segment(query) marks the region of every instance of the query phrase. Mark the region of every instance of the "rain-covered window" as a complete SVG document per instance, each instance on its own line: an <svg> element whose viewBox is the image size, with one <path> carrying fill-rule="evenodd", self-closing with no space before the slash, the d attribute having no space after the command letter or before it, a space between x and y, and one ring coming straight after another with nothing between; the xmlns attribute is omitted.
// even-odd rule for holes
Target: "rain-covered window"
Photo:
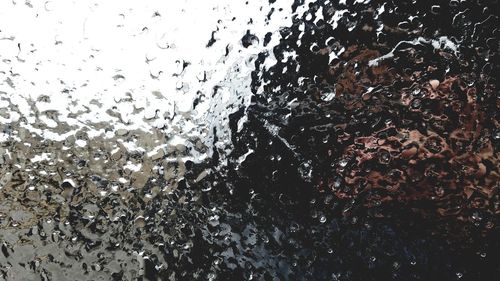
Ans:
<svg viewBox="0 0 500 281"><path fill-rule="evenodd" d="M434 1L322 0L0 0L0 280L290 280L381 281L392 280L497 280L500 273L500 130L498 82L499 64L499 1L459 0Z"/></svg>

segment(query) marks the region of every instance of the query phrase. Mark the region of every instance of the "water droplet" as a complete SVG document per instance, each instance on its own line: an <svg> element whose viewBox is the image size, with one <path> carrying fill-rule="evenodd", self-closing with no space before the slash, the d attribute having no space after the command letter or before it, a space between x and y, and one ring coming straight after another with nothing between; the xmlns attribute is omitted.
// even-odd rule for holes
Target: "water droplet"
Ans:
<svg viewBox="0 0 500 281"><path fill-rule="evenodd" d="M439 80L430 80L429 83L433 89L437 89L437 87L438 87L440 83Z"/></svg>
<svg viewBox="0 0 500 281"><path fill-rule="evenodd" d="M440 13L441 9L442 8L438 5L433 5L431 8L431 12L436 15Z"/></svg>
<svg viewBox="0 0 500 281"><path fill-rule="evenodd" d="M216 274L211 272L211 273L208 274L207 277L208 280L211 281L215 280L217 276Z"/></svg>
<svg viewBox="0 0 500 281"><path fill-rule="evenodd" d="M142 216L137 216L134 221L137 227L141 228L145 226L145 218Z"/></svg>
<svg viewBox="0 0 500 281"><path fill-rule="evenodd" d="M310 50L311 52L315 53L319 52L320 48L317 44L315 44L315 43L311 45Z"/></svg>
<svg viewBox="0 0 500 281"><path fill-rule="evenodd" d="M411 102L411 108L414 109L419 109L421 107L422 103L421 99L417 99L419 98L415 99Z"/></svg>
<svg viewBox="0 0 500 281"><path fill-rule="evenodd" d="M387 164L391 161L391 157L390 152L384 149L380 149L378 153L378 158L380 163L383 164Z"/></svg>
<svg viewBox="0 0 500 281"><path fill-rule="evenodd" d="M347 166L348 162L349 161L345 159L341 159L343 160L340 160L338 164L339 164L339 166L343 168Z"/></svg>
<svg viewBox="0 0 500 281"><path fill-rule="evenodd" d="M259 40L258 37L253 34L250 33L250 30L247 30L247 33L242 37L241 42L243 46L243 47L247 48L253 45L257 45L259 44Z"/></svg>

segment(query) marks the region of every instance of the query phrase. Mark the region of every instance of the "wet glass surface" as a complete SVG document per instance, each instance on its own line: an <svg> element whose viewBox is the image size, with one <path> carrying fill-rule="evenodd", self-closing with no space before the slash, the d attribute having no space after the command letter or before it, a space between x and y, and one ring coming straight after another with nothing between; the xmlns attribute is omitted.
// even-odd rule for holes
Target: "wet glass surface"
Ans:
<svg viewBox="0 0 500 281"><path fill-rule="evenodd" d="M0 280L498 280L500 244L499 219L500 210L499 157L500 137L498 79L499 26L498 1L457 0L445 1L296 0L130 1L5 1L0 2Z"/></svg>

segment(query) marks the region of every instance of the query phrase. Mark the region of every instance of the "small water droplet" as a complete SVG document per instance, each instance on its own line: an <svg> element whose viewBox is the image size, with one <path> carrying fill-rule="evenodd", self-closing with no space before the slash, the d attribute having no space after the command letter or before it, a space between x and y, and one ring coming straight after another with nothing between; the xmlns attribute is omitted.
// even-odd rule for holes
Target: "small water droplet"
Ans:
<svg viewBox="0 0 500 281"><path fill-rule="evenodd" d="M210 281L212 281L216 279L216 274L214 273L210 273L207 275L207 279Z"/></svg>
<svg viewBox="0 0 500 281"><path fill-rule="evenodd" d="M382 164L387 164L389 163L391 159L391 155L390 155L389 151L385 150L386 149L381 149L380 151L379 149L378 156L379 162Z"/></svg>
<svg viewBox="0 0 500 281"><path fill-rule="evenodd" d="M414 99L411 103L411 108L414 109L419 109L421 107L422 103L422 101L421 100L417 98L418 99Z"/></svg>
<svg viewBox="0 0 500 281"><path fill-rule="evenodd" d="M436 15L440 13L441 9L442 8L438 5L433 5L431 8L431 12Z"/></svg>

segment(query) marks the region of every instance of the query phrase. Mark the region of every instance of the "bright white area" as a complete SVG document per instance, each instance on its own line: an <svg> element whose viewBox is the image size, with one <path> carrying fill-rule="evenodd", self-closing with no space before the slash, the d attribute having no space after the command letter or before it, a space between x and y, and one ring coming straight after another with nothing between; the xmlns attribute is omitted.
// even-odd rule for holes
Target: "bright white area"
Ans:
<svg viewBox="0 0 500 281"><path fill-rule="evenodd" d="M221 141L217 146L224 150L230 149L227 116L241 105L248 105L250 77L257 54L277 44L279 27L291 25L291 0L278 0L272 7L276 8L269 22L265 20L271 7L267 0L233 0L101 0L54 0L50 1L2 0L0 4L0 107L9 109L9 115L0 115L0 123L21 121L21 126L45 138L61 141L84 127L90 137L106 137L105 131L95 125L100 122L109 123L112 129L138 129L149 132L154 128L163 128L170 137L182 138L188 147L198 138L209 147L213 141L212 130L216 126ZM259 45L244 49L239 41L248 29L260 39ZM274 33L272 42L265 48L262 41L267 32ZM39 113L55 111L58 118L41 117ZM206 47L213 31L216 41L210 48ZM62 130L56 125L65 122L71 129ZM216 96L212 96L214 86L222 87ZM194 99L199 99L198 105L193 109ZM182 64L189 64L184 70ZM225 56L227 47L229 55Z"/></svg>

